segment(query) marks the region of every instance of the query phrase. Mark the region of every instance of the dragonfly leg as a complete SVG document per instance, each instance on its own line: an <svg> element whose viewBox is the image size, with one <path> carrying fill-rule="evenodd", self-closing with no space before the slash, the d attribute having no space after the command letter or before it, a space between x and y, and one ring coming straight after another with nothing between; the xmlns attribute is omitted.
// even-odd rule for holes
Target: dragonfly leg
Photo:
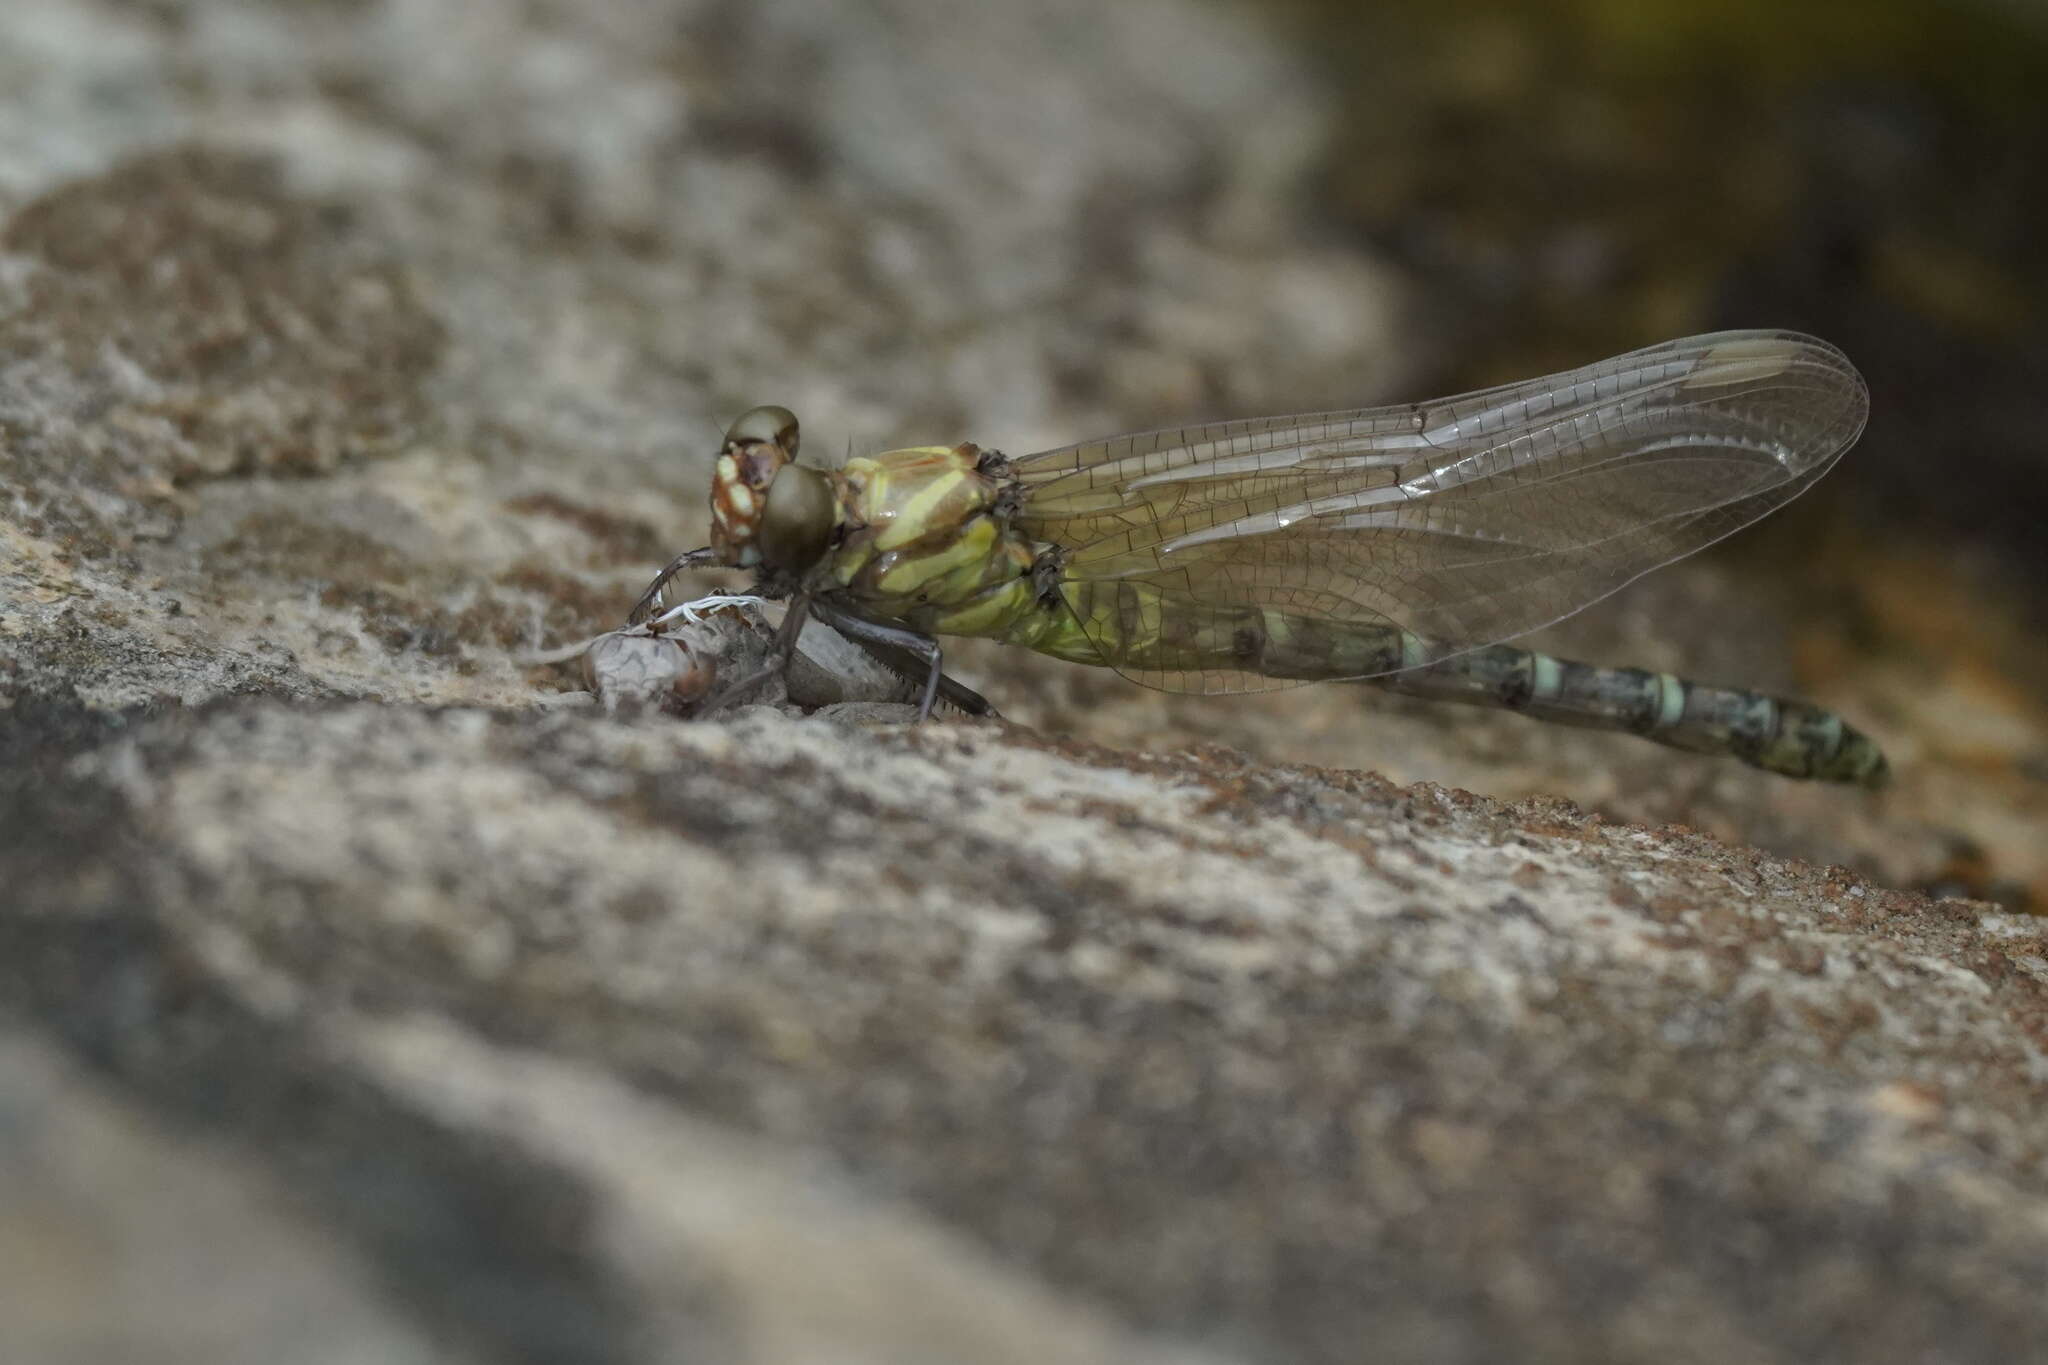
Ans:
<svg viewBox="0 0 2048 1365"><path fill-rule="evenodd" d="M977 692L942 672L939 677L938 686L939 692L949 703L968 715L982 718L1001 719L1001 714L987 699Z"/></svg>
<svg viewBox="0 0 2048 1365"><path fill-rule="evenodd" d="M1001 719L1000 712L982 695L941 671L938 680L938 693L951 704L967 715L984 718Z"/></svg>
<svg viewBox="0 0 2048 1365"><path fill-rule="evenodd" d="M915 669L921 666L926 676L917 720L927 720L937 696L943 694L950 704L973 716L997 716L995 708L977 692L943 674L943 652L935 638L907 628L878 623L820 603L817 608L821 620L868 650L899 674L915 679Z"/></svg>
<svg viewBox="0 0 2048 1365"><path fill-rule="evenodd" d="M714 551L707 547L687 552L670 562L652 582L628 614L627 625L638 625L657 610L666 605L665 591L670 581L680 573L698 566L715 562L716 558Z"/></svg>
<svg viewBox="0 0 2048 1365"><path fill-rule="evenodd" d="M726 687L704 704L698 715L706 716L736 702L763 683L783 672L788 665L809 610L810 600L806 595L799 594L790 601L771 647L770 658L766 664Z"/></svg>

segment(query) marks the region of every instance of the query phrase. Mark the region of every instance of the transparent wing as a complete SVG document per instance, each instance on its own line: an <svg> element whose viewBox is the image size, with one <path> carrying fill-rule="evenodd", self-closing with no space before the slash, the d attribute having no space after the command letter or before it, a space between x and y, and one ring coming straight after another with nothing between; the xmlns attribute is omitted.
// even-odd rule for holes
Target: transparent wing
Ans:
<svg viewBox="0 0 2048 1365"><path fill-rule="evenodd" d="M1862 431L1869 399L1861 377L1834 346L1797 333L1739 330L1672 341L1560 374L1432 402L1251 420L1117 437L1025 456L1013 466L1029 490L1021 521L1032 536L1065 546L1068 594L1100 595L1123 583L1156 590L1161 613L1227 614L1264 606L1334 626L1403 629L1421 638L1423 662L1497 642L1566 617L1653 568L1693 552L1785 504L1822 475ZM1106 633L1097 643L1134 679L1170 690L1224 691L1295 684L1163 658L1156 642L1144 662Z"/></svg>

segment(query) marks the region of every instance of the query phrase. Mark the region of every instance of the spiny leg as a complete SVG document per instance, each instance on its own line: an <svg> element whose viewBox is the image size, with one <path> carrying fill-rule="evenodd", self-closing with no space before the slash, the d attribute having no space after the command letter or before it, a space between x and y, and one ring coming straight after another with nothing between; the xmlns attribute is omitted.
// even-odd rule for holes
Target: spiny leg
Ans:
<svg viewBox="0 0 2048 1365"><path fill-rule="evenodd" d="M820 620L879 656L893 670L910 676L904 666L891 659L890 655L907 655L927 670L917 720L928 719L937 695L943 692L949 702L972 716L996 716L995 708L977 693L943 674L943 651L934 638L910 629L875 622L819 603L817 609Z"/></svg>
<svg viewBox="0 0 2048 1365"><path fill-rule="evenodd" d="M716 562L716 556L712 548L706 547L683 553L669 563L652 582L629 613L626 625L638 625L654 612L665 605L665 590L670 581L680 573L692 568Z"/></svg>
<svg viewBox="0 0 2048 1365"><path fill-rule="evenodd" d="M993 704L976 691L941 671L938 682L938 693L950 704L965 714L979 718L1002 719L1001 714Z"/></svg>

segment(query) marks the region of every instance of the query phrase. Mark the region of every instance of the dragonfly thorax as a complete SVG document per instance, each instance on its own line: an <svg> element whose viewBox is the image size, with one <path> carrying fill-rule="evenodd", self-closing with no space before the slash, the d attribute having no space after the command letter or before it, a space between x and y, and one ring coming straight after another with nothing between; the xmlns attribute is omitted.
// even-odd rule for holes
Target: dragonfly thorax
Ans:
<svg viewBox="0 0 2048 1365"><path fill-rule="evenodd" d="M715 467L711 490L712 546L722 562L741 567L769 567L798 572L811 566L825 553L838 518L837 502L827 475L795 463L800 437L797 420L787 408L763 405L747 412L729 426Z"/></svg>

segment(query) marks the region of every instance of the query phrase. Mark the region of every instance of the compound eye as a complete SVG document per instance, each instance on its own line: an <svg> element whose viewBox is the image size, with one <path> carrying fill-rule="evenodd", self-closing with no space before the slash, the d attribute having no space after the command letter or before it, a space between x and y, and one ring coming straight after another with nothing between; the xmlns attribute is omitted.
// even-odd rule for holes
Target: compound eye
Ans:
<svg viewBox="0 0 2048 1365"><path fill-rule="evenodd" d="M781 469L768 492L758 530L758 545L767 564L796 572L808 570L825 554L838 519L838 504L826 475L819 471L795 463Z"/></svg>
<svg viewBox="0 0 2048 1365"><path fill-rule="evenodd" d="M800 437L798 422L791 410L777 405L764 405L752 409L742 415L729 426L725 435L725 447L730 450L756 444L774 444L792 459L797 455Z"/></svg>

